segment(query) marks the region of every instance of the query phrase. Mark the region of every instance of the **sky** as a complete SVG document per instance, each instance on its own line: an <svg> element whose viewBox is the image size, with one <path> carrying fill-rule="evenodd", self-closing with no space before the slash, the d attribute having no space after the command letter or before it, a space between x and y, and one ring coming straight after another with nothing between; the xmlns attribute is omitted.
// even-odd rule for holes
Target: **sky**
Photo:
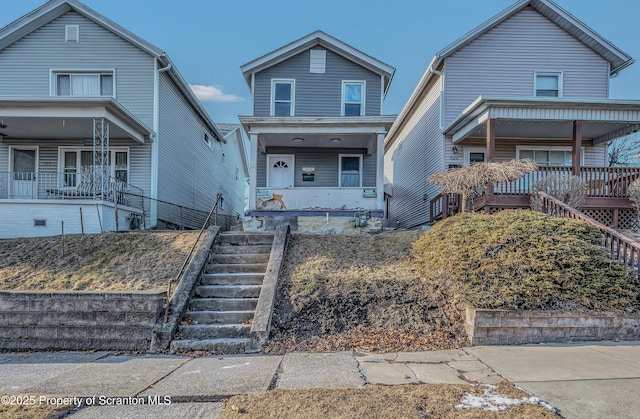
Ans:
<svg viewBox="0 0 640 419"><path fill-rule="evenodd" d="M391 115L400 113L435 53L515 2L511 0L262 0L84 0L86 5L166 52L185 79L192 87L215 122L220 123L238 123L237 115L251 115L251 95L240 70L240 66L316 30L320 30L397 69L384 103L383 113ZM634 58L640 60L640 33L637 17L640 13L640 0L556 0L557 4ZM611 79L610 94L611 99L640 99L640 61ZM43 4L45 0L0 0L3 7L0 16L0 28L5 26Z"/></svg>

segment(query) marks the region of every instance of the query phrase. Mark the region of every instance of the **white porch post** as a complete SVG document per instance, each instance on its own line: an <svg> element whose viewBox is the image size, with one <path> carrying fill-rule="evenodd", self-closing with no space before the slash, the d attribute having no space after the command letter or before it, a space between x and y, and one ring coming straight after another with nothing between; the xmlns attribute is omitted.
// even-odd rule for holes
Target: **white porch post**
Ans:
<svg viewBox="0 0 640 419"><path fill-rule="evenodd" d="M378 132L377 135L377 146L376 151L377 162L376 171L376 183L377 205L377 209L384 209L384 139L387 132Z"/></svg>
<svg viewBox="0 0 640 419"><path fill-rule="evenodd" d="M249 184L250 188L249 193L249 210L256 210L256 203L257 165L258 143L258 134L253 132L249 132L250 142L250 153Z"/></svg>

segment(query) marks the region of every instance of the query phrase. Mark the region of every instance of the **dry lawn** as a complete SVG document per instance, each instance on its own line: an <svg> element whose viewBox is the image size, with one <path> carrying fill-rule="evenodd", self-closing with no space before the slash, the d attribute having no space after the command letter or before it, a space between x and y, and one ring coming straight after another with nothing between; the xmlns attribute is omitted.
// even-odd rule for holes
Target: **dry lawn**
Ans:
<svg viewBox="0 0 640 419"><path fill-rule="evenodd" d="M176 276L198 235L198 232L175 232L144 232L110 233L95 235L73 235L65 236L64 257L61 236L50 237L0 240L0 290L85 290L98 291L107 290L146 291L165 290L169 279Z"/></svg>
<svg viewBox="0 0 640 419"><path fill-rule="evenodd" d="M296 390L276 390L258 394L231 397L226 403L221 419L244 418L340 418L344 419L353 418L401 418L405 419L438 418L520 418L525 419L559 417L552 411L538 404L532 404L522 401L530 399L530 395L508 383L504 383L491 390L514 400L511 405L506 404L502 405L503 410L496 412L479 408L462 409L456 406L463 404L463 398L468 392L485 398L486 386L463 385L413 385L391 386L367 386L357 389L318 389ZM499 410L501 405L494 404Z"/></svg>
<svg viewBox="0 0 640 419"><path fill-rule="evenodd" d="M45 419L63 417L65 413L69 411L69 406L56 407L55 405L48 405L44 403L39 403L40 395L34 394L23 394L18 396L2 393L0 393L1 398L9 397L8 401L14 403L0 403L0 418L7 419L22 419L26 418L33 419ZM18 404L19 401L24 404Z"/></svg>

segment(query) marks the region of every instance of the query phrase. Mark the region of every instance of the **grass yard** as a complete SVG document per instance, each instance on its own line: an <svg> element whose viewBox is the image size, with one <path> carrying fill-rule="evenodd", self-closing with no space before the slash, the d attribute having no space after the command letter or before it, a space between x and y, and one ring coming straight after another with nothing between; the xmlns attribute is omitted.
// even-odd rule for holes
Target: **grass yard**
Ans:
<svg viewBox="0 0 640 419"><path fill-rule="evenodd" d="M197 237L198 232L171 232L143 232L107 233L96 235L73 235L65 236L64 253L60 236L50 237L0 240L0 290L88 290L95 291L110 290L143 291L165 290L168 280L176 276Z"/></svg>

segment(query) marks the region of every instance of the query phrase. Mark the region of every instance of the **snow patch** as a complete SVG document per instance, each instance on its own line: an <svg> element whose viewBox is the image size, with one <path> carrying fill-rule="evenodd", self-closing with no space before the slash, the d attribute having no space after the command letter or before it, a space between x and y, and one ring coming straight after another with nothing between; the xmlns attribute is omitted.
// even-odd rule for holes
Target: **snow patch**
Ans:
<svg viewBox="0 0 640 419"><path fill-rule="evenodd" d="M488 388L484 391L484 397L470 392L465 393L461 399L461 404L456 405L456 408L461 409L482 409L487 411L496 412L505 410L510 406L516 406L524 404L540 405L558 414L560 412L548 403L534 396L517 399L495 392L495 386L487 385Z"/></svg>

